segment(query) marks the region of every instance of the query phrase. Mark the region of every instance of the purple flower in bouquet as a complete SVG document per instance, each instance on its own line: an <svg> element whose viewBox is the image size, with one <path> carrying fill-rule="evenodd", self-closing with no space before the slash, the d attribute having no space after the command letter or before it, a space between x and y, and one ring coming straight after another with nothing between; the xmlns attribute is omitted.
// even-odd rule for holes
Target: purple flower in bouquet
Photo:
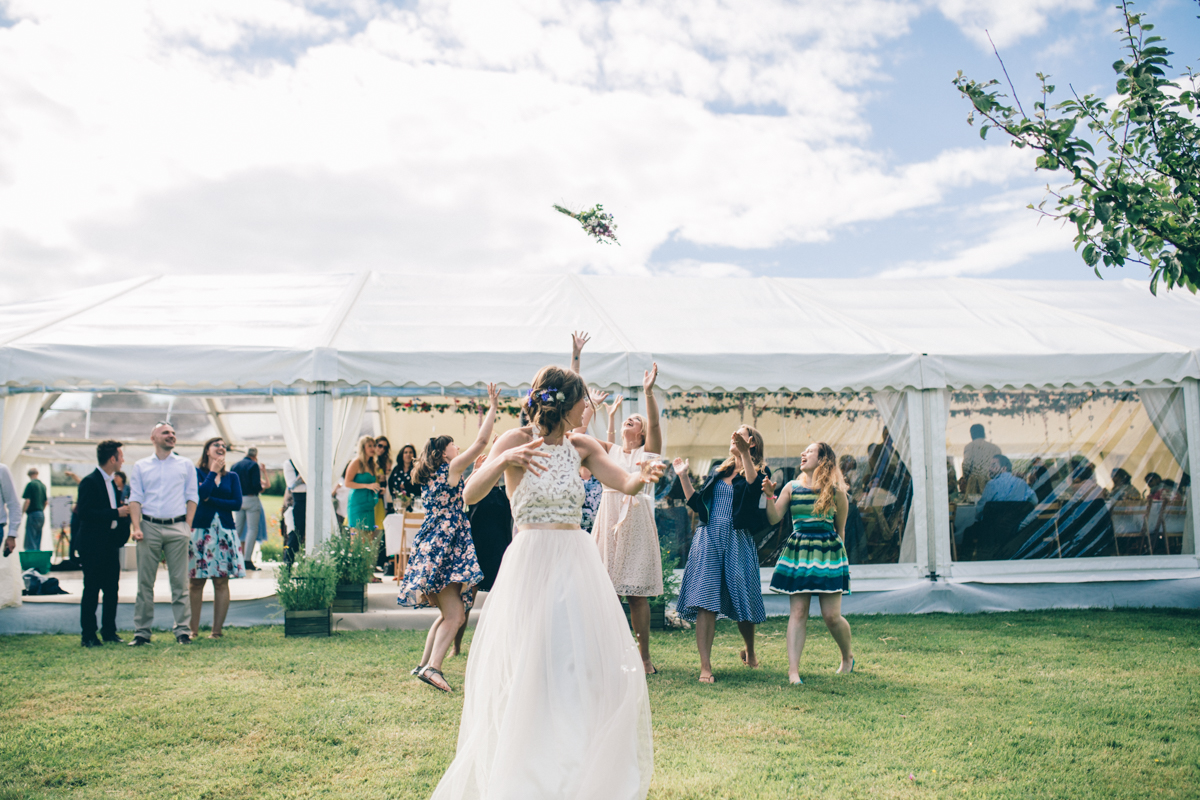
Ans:
<svg viewBox="0 0 1200 800"><path fill-rule="evenodd" d="M560 205L555 204L553 208L559 212L579 221L586 233L591 236L598 242L619 244L615 232L617 227L612 214L604 211L602 205L598 204L592 208L576 213Z"/></svg>

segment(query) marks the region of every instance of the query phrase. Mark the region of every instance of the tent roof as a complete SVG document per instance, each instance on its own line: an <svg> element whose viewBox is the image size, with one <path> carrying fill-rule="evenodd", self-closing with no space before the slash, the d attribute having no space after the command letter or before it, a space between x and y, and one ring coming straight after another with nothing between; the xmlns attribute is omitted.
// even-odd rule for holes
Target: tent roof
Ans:
<svg viewBox="0 0 1200 800"><path fill-rule="evenodd" d="M1200 375L1200 298L1179 291L1154 298L1139 281L1017 281L966 279L887 281L875 279L737 279L594 276L417 275L361 273L240 276L161 276L128 280L0 308L0 385L60 387L108 386L219 390L295 386L317 381L386 386L470 385L489 379L514 387L526 384L541 365L566 362L571 330L591 332L583 367L589 382L638 386L643 368L657 359L664 388L793 390L1094 385L1176 381Z"/></svg>

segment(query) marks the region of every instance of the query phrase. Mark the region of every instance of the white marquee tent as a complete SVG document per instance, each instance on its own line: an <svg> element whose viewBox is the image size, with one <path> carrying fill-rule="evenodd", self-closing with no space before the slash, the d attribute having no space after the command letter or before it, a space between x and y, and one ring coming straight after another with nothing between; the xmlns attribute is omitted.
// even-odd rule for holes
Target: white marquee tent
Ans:
<svg viewBox="0 0 1200 800"><path fill-rule="evenodd" d="M490 380L518 389L545 363L563 363L571 330L590 331L584 372L590 383L623 389L634 411L643 368L657 360L662 388L692 391L871 392L890 424L908 426L902 447L914 478L911 562L858 571L867 578L912 580L930 574L1027 581L1075 572L1075 580L1115 575L1197 575L1193 531L1200 526L1200 508L1190 502L1185 554L981 567L951 563L945 481L930 479L946 458L947 390L1101 387L1165 390L1170 431L1155 423L1184 472L1200 458L1200 298L1179 291L1153 298L1142 281L857 280L646 278L571 275L530 277L358 274L233 277L148 277L77 290L36 302L0 307L0 392L4 397L0 462L9 463L21 452L50 392L132 391L213 396L248 393L272 396L289 454L308 476L309 490L328 497L333 464L349 453L368 397L473 387ZM329 529L330 507L309 504L310 547Z"/></svg>

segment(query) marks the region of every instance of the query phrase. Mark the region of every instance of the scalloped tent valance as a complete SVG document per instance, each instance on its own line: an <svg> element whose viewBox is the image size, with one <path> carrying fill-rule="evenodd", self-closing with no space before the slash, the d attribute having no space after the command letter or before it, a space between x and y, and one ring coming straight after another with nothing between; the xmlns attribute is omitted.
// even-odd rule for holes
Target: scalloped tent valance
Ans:
<svg viewBox="0 0 1200 800"><path fill-rule="evenodd" d="M1200 376L1200 298L1181 292L1155 298L1137 281L1016 281L965 279L886 281L875 279L731 279L598 276L533 276L360 274L224 276L219 285L201 276L162 276L123 281L0 309L0 385L11 387L142 387L225 390L308 386L319 381L342 386L455 386L493 380L514 388L526 383L541 365L566 361L571 330L590 331L584 374L595 384L637 386L649 361L659 362L661 387L686 390L825 391L955 387L1090 386L1175 382Z"/></svg>

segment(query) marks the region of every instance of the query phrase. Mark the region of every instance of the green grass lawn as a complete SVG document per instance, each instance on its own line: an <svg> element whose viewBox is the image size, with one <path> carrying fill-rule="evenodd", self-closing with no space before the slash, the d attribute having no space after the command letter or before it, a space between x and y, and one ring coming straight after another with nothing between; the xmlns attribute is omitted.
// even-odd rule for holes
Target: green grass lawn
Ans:
<svg viewBox="0 0 1200 800"><path fill-rule="evenodd" d="M653 647L661 674L649 679L655 738L653 798L1030 797L1200 797L1200 611L1063 611L960 616L851 617L858 665L852 676L835 676L836 651L818 616L810 625L802 688L785 686L784 619L760 627L762 669L749 671L737 661L740 639L731 623L719 624L714 655L717 684L699 685L692 632L655 633ZM420 632L356 632L325 639L284 639L281 628L228 629L225 639L178 647L160 634L152 647L83 650L73 636L13 636L0 642L0 798L427 798L453 754L462 694L443 696L409 676L424 639ZM465 658L448 660L445 675L461 688Z"/></svg>

